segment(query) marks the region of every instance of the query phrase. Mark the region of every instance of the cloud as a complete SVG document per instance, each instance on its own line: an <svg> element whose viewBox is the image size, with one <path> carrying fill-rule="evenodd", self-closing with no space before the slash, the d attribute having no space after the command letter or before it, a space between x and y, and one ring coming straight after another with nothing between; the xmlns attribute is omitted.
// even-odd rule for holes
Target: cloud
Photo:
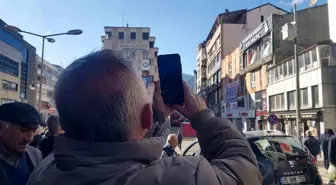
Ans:
<svg viewBox="0 0 336 185"><path fill-rule="evenodd" d="M293 0L293 2L291 3L296 4L301 4L305 2L305 0Z"/></svg>
<svg viewBox="0 0 336 185"><path fill-rule="evenodd" d="M51 31L49 30L45 32L45 35L51 34Z"/></svg>

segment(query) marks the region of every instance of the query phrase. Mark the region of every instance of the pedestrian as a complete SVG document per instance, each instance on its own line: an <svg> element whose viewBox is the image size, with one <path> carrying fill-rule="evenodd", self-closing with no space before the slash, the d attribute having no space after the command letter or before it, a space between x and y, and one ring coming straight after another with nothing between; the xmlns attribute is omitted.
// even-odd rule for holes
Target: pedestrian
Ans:
<svg viewBox="0 0 336 185"><path fill-rule="evenodd" d="M77 185L88 184L121 185L125 184L134 185L164 185L181 184L232 185L236 184L247 185L258 185L262 183L262 178L257 166L257 161L247 141L242 137L234 126L225 118L215 117L213 111L207 109L206 104L203 99L192 93L188 85L184 82L184 106L166 106L163 102L161 95L159 82L155 86L152 104L149 98L148 92L140 76L134 70L133 62L119 59L114 52L107 50L102 50L79 59L72 63L63 73L57 83L55 91L55 101L59 115L61 125L65 132L64 137L55 137L55 148L54 155L49 155L33 172L27 185ZM160 159L163 145L170 129L169 124L166 120L172 112L172 107L191 120L191 124L197 132L203 156L185 157L171 157ZM154 128L159 127L158 132L153 132L153 137L146 137L148 132ZM161 118L156 120L152 117Z"/></svg>
<svg viewBox="0 0 336 185"><path fill-rule="evenodd" d="M49 132L48 131L48 136L45 137L41 142L39 148L42 153L44 158L50 154L54 149L54 137L62 133L62 129L60 124L59 123L59 119L57 116L53 115L52 115L48 117L47 124Z"/></svg>
<svg viewBox="0 0 336 185"><path fill-rule="evenodd" d="M182 148L183 136L181 132L180 131L179 129L177 134L178 140L178 146L181 151Z"/></svg>
<svg viewBox="0 0 336 185"><path fill-rule="evenodd" d="M31 141L30 146L32 146L36 148L38 148L40 143L41 143L41 142L43 138L42 134L39 132L39 128L35 133L35 135L32 142Z"/></svg>
<svg viewBox="0 0 336 185"><path fill-rule="evenodd" d="M176 153L175 149L178 145L178 138L176 134L169 134L167 138L167 142L163 149L161 156L161 158L168 157L178 156L177 155L177 151Z"/></svg>
<svg viewBox="0 0 336 185"><path fill-rule="evenodd" d="M329 159L328 155L329 151L328 152L329 148L329 141L330 137L334 135L334 133L332 129L327 129L327 132L325 136L324 137L322 145L323 151L324 165L325 169L327 169L328 171L329 165Z"/></svg>
<svg viewBox="0 0 336 185"><path fill-rule="evenodd" d="M328 153L329 167L328 171L329 175L329 180L328 184L334 184L336 179L336 135L332 135L331 137L330 135L328 146Z"/></svg>
<svg viewBox="0 0 336 185"><path fill-rule="evenodd" d="M319 137L320 143L320 147L322 152L321 153L323 154L322 156L324 159L324 155L326 154L324 154L323 145L325 139L328 134L328 129L325 129L323 135L322 133Z"/></svg>
<svg viewBox="0 0 336 185"><path fill-rule="evenodd" d="M304 139L303 144L308 148L310 152L314 157L316 160L317 158L317 156L320 152L320 141L317 139L312 135L312 131L308 130L307 132L306 130L307 138Z"/></svg>
<svg viewBox="0 0 336 185"><path fill-rule="evenodd" d="M34 134L39 125L44 125L39 113L35 108L28 104L19 102L14 102L0 105L0 185L25 185L28 179L30 174L37 165L39 164L42 159L42 155L39 150L29 145L33 140Z"/></svg>

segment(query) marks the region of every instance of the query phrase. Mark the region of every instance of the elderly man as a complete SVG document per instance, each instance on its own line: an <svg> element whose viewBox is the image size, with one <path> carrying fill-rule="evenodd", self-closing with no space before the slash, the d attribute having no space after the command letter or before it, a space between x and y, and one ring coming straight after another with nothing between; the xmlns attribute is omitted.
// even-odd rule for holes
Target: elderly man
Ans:
<svg viewBox="0 0 336 185"><path fill-rule="evenodd" d="M184 84L185 100L184 106L174 106L174 108L190 120L193 128L197 131L199 142L205 157L172 157L159 159L169 126L163 121L173 112L170 108L164 105L158 84L156 85L152 106L142 79L133 70L133 64L118 58L113 52L105 50L96 52L75 61L66 69L56 85L55 99L60 119L61 125L65 132L65 137L55 137L55 155L49 155L35 170L31 176L27 185L80 185L85 184L100 185L142 185L203 184L210 185L231 184L255 185L261 184L262 179L257 167L256 159L247 142L228 120L221 118L216 118L211 110L207 109L204 100L192 93L186 84ZM153 134L152 138L147 137L149 132Z"/></svg>
<svg viewBox="0 0 336 185"><path fill-rule="evenodd" d="M40 151L29 145L33 140L35 130L37 129L39 125L44 125L39 114L35 108L25 103L15 102L1 105L0 108L0 185L25 185L28 179L30 174L37 165L42 159L42 155Z"/></svg>
<svg viewBox="0 0 336 185"><path fill-rule="evenodd" d="M161 155L161 158L168 157L177 156L177 154L175 150L175 149L178 145L178 138L176 134L169 134L167 139L167 143L164 147Z"/></svg>

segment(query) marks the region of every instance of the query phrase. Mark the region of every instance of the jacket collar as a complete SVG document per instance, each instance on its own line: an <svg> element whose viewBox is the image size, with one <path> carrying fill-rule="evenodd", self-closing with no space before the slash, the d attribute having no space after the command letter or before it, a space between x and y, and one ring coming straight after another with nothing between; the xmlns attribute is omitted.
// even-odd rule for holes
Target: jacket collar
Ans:
<svg viewBox="0 0 336 185"><path fill-rule="evenodd" d="M110 162L117 161L141 161L147 163L149 163L156 160L160 157L164 143L165 138L161 137L155 138L150 138L131 142L109 143L91 142L87 142L81 141L59 136L55 136L55 149L54 156L57 163L59 163L74 166L72 165L77 165L86 164L84 165L93 164Z"/></svg>

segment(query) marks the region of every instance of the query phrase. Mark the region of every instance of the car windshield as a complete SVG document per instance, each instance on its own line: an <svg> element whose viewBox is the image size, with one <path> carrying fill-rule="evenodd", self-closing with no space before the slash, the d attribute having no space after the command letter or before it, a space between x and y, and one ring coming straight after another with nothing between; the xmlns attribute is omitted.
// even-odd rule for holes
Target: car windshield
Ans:
<svg viewBox="0 0 336 185"><path fill-rule="evenodd" d="M291 157L301 156L305 156L309 155L307 150L301 143L297 138L288 136L271 136L267 137L260 137L254 138L250 140L250 143L253 149L253 145L257 147L261 153L260 155L264 155L266 158L276 160L285 160Z"/></svg>

